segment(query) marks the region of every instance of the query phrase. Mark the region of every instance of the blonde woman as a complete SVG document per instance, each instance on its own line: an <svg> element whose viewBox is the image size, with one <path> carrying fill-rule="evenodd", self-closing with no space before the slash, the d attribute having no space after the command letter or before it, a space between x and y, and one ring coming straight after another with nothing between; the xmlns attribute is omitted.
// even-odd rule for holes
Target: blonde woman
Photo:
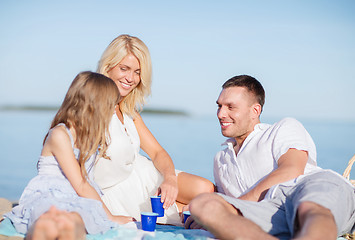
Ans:
<svg viewBox="0 0 355 240"><path fill-rule="evenodd" d="M110 123L110 131L111 141L107 153L111 160L101 159L95 167L95 180L101 188L104 194L102 198L112 214L130 216L140 220L140 212L150 210L150 195L161 195L165 210L165 218L157 218L160 223L179 224L179 215L184 205L188 204L194 197L201 193L214 191L214 185L207 179L183 172L175 170L172 159L154 137L144 123L139 113L143 106L146 98L151 92L151 60L148 48L139 38L128 35L121 35L110 43L104 52L98 64L98 72L110 77L116 84L119 90L121 98ZM150 159L143 156L139 153L140 149L147 153Z"/></svg>
<svg viewBox="0 0 355 240"><path fill-rule="evenodd" d="M119 92L114 82L104 75L91 72L82 72L76 76L71 85L60 108L54 118L44 141L41 155L37 163L38 175L31 180L26 187L19 201L19 205L14 208L4 216L9 218L18 232L26 235L26 239L85 239L85 233L95 234L104 232L116 226L115 222L123 224L133 220L132 218L113 216L102 201L100 197L101 192L93 180L93 167L96 158L106 159L107 139L109 139L108 129L112 114L119 100Z"/></svg>

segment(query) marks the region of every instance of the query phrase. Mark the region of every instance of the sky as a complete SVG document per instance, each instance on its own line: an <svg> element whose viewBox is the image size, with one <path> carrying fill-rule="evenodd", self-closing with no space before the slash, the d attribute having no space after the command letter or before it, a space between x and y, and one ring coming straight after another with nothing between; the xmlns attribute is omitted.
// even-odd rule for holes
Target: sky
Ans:
<svg viewBox="0 0 355 240"><path fill-rule="evenodd" d="M266 102L262 116L271 117L292 117L304 119L355 121L355 0L298 0L240 1L180 0L170 1L70 0L53 1L41 0L0 0L0 105L60 105L69 86L77 73L87 70L95 71L101 54L109 43L120 34L129 34L138 37L144 41L150 50L153 66L153 77L152 94L147 100L146 107L175 110L182 110L194 115L214 115L216 111L216 100L225 81L236 75L247 74L256 77L263 85L266 92Z"/></svg>

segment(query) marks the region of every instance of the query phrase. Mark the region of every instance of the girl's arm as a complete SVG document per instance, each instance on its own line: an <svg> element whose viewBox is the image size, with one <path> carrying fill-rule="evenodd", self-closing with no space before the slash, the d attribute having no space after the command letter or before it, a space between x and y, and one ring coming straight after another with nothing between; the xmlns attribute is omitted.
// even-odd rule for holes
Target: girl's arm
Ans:
<svg viewBox="0 0 355 240"><path fill-rule="evenodd" d="M59 126L54 128L50 132L43 148L42 154L50 154L54 156L57 160L66 177L69 181L76 192L79 196L83 197L97 200L102 202L103 207L110 220L123 224L131 220L132 222L132 218L125 217L121 217L113 216L108 209L101 199L99 195L93 187L83 178L81 174L81 170L77 160L75 157L69 136L64 126Z"/></svg>
<svg viewBox="0 0 355 240"><path fill-rule="evenodd" d="M177 177L175 173L175 168L173 162L171 158L165 150L158 142L150 131L144 123L140 115L138 114L134 121L137 130L140 138L141 146L142 150L147 153L152 160L154 165L159 172L164 176L164 180L160 187L161 198L164 202L164 208L167 208L174 204L178 194L178 190Z"/></svg>

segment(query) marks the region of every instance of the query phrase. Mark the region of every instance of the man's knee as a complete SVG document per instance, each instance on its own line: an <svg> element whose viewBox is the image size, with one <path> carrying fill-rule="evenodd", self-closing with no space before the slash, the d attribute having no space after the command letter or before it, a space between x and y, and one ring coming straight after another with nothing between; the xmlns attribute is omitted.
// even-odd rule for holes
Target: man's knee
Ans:
<svg viewBox="0 0 355 240"><path fill-rule="evenodd" d="M191 201L190 206L190 211L192 215L203 222L208 220L210 218L214 218L215 216L227 211L234 211L236 214L237 212L232 205L231 205L227 202L220 196L214 193L205 193L200 195Z"/></svg>
<svg viewBox="0 0 355 240"><path fill-rule="evenodd" d="M202 193L191 201L190 204L190 211L192 215L199 216L205 212L206 212L207 209L205 209L211 207L209 206L215 204L216 199L217 195L213 193Z"/></svg>

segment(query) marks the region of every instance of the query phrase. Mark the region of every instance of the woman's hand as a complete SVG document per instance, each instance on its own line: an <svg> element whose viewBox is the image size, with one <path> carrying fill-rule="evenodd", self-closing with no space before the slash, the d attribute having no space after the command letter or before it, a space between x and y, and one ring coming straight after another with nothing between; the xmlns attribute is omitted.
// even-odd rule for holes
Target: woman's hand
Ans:
<svg viewBox="0 0 355 240"><path fill-rule="evenodd" d="M110 220L119 224L125 224L131 222L136 221L136 219L132 217L126 216L113 216L113 214L110 218Z"/></svg>
<svg viewBox="0 0 355 240"><path fill-rule="evenodd" d="M181 212L179 214L181 223L184 223L184 216L183 212L188 211L189 211L189 204L188 204L184 206L183 205Z"/></svg>
<svg viewBox="0 0 355 240"><path fill-rule="evenodd" d="M177 178L175 175L165 176L163 182L158 189L156 195L161 195L161 199L164 204L163 203L163 208L166 209L172 206L175 202L178 194L178 189Z"/></svg>

